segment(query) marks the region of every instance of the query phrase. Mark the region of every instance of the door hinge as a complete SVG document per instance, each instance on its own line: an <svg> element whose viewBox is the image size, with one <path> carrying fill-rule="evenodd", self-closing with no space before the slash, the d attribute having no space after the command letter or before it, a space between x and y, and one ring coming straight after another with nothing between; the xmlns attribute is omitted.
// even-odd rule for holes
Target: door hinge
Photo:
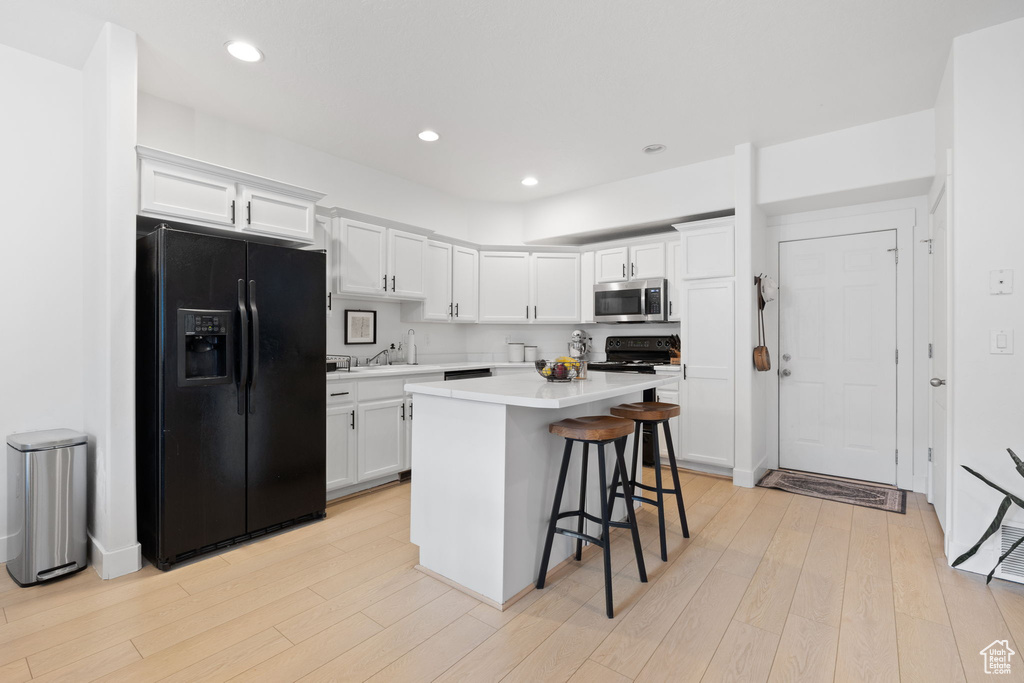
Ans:
<svg viewBox="0 0 1024 683"><path fill-rule="evenodd" d="M933 250L933 240L931 239L924 239L919 241L922 243L926 243L928 246L928 254L931 255L934 253Z"/></svg>
<svg viewBox="0 0 1024 683"><path fill-rule="evenodd" d="M928 447L928 462L932 462L933 458L933 451L932 447Z"/></svg>
<svg viewBox="0 0 1024 683"><path fill-rule="evenodd" d="M895 361L897 365L899 362L899 353L898 349L896 349L895 354Z"/></svg>
<svg viewBox="0 0 1024 683"><path fill-rule="evenodd" d="M928 357L929 359L933 358L933 344L929 342L928 347Z"/></svg>
<svg viewBox="0 0 1024 683"><path fill-rule="evenodd" d="M899 252L898 248L891 248L886 251L894 253L895 259L896 264L898 264L899 258Z"/></svg>
<svg viewBox="0 0 1024 683"><path fill-rule="evenodd" d="M895 461L898 466L898 449L896 449L895 452Z"/></svg>

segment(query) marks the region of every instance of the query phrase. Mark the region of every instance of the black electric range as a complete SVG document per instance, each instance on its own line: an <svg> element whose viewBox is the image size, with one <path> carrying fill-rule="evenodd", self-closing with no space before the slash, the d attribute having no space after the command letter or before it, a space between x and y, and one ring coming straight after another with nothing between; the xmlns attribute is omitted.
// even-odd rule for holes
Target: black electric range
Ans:
<svg viewBox="0 0 1024 683"><path fill-rule="evenodd" d="M645 374L655 374L657 366L671 364L671 351L673 344L678 344L678 337L668 336L609 336L605 343L606 361L587 362L588 371L603 372L619 372ZM652 430L651 425L645 425L643 429L642 447L644 464L650 466L654 465ZM642 401L651 402L656 401L656 389L648 389L643 391Z"/></svg>

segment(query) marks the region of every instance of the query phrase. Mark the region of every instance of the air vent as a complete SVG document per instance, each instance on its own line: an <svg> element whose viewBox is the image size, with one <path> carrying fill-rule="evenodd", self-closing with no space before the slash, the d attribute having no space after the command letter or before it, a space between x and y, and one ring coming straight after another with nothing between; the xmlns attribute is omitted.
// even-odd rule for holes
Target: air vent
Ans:
<svg viewBox="0 0 1024 683"><path fill-rule="evenodd" d="M1022 543L1001 563L995 575L1004 579L1024 583L1024 543ZM1014 543L1024 535L1024 527L1008 525L1003 524L1001 528L1001 543L1000 556L1006 553Z"/></svg>

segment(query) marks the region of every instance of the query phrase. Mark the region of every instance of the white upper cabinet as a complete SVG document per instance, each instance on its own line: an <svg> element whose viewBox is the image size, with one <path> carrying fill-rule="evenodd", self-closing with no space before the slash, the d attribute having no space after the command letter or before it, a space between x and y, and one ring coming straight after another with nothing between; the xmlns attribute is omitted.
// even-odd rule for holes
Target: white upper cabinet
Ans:
<svg viewBox="0 0 1024 683"><path fill-rule="evenodd" d="M364 297L404 299L423 299L425 295L427 239L421 235L342 218L336 220L334 247L336 254L335 288L338 293Z"/></svg>
<svg viewBox="0 0 1024 683"><path fill-rule="evenodd" d="M453 249L450 244L432 241L428 241L425 248L424 300L422 304L421 319L425 321L446 321L450 319L452 303L452 263Z"/></svg>
<svg viewBox="0 0 1024 683"><path fill-rule="evenodd" d="M680 285L681 281L681 257L682 243L678 240L667 242L666 276L668 281L668 321L677 321L681 319Z"/></svg>
<svg viewBox="0 0 1024 683"><path fill-rule="evenodd" d="M595 252L595 283L621 282L629 279L629 250L627 246L618 247L600 250Z"/></svg>
<svg viewBox="0 0 1024 683"><path fill-rule="evenodd" d="M531 292L533 320L537 322L580 322L580 255L573 253L532 253L531 258Z"/></svg>
<svg viewBox="0 0 1024 683"><path fill-rule="evenodd" d="M682 246L680 267L681 279L696 279L730 277L734 276L734 227L732 218L701 223L702 227L687 229L685 223L678 227L683 228L680 233Z"/></svg>
<svg viewBox="0 0 1024 683"><path fill-rule="evenodd" d="M139 214L192 223L196 226L247 233L279 239L292 243L312 244L314 240L315 207L322 194L269 179L140 146L137 150L139 158Z"/></svg>
<svg viewBox="0 0 1024 683"><path fill-rule="evenodd" d="M410 299L424 297L424 262L427 239L421 235L388 229L388 243L389 263L386 275L390 278L390 293L393 297Z"/></svg>
<svg viewBox="0 0 1024 683"><path fill-rule="evenodd" d="M459 246L454 246L452 250L451 290L452 320L466 323L477 322L479 318L479 256L477 251L473 249Z"/></svg>
<svg viewBox="0 0 1024 683"><path fill-rule="evenodd" d="M387 229L377 226L356 221L342 220L340 227L340 237L336 242L336 248L339 252L337 280L337 292L346 293L386 296L390 283L386 280L387 252Z"/></svg>
<svg viewBox="0 0 1024 683"><path fill-rule="evenodd" d="M531 319L530 302L530 254L525 252L479 252L480 264L479 290L480 294L480 314L479 318L481 322L525 322Z"/></svg>
<svg viewBox="0 0 1024 683"><path fill-rule="evenodd" d="M239 184L241 199L240 209L244 207L245 214L243 222L241 215L237 217L240 229L244 231L289 238L295 241L310 243L314 242L315 204L289 195L260 188Z"/></svg>
<svg viewBox="0 0 1024 683"><path fill-rule="evenodd" d="M233 180L186 168L158 162L144 158L140 160L140 212L158 214L178 219L202 221L232 228L235 224L236 186Z"/></svg>
<svg viewBox="0 0 1024 683"><path fill-rule="evenodd" d="M665 242L652 242L630 246L629 251L630 256L629 271L629 280L642 280L666 277Z"/></svg>
<svg viewBox="0 0 1024 683"><path fill-rule="evenodd" d="M580 305L581 311L580 322L585 323L594 323L594 300L593 287L595 283L595 252L591 251L581 254L580 261L581 282L580 287Z"/></svg>

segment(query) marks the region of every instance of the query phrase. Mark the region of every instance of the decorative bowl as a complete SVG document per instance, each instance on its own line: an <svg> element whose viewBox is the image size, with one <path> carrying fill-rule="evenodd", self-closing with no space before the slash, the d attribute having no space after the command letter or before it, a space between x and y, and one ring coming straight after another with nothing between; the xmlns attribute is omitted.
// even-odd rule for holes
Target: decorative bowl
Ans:
<svg viewBox="0 0 1024 683"><path fill-rule="evenodd" d="M567 382L577 378L581 373L581 361L567 357L554 360L539 360L535 361L535 367L538 373L548 381L553 382Z"/></svg>

